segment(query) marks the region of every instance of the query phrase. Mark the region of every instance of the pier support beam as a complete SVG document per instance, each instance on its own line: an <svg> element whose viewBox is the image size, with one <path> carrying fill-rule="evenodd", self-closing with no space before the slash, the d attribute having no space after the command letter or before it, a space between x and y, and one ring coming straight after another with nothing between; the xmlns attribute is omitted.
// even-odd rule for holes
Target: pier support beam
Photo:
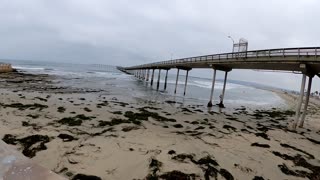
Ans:
<svg viewBox="0 0 320 180"><path fill-rule="evenodd" d="M147 77L146 81L149 81L150 69L148 69L147 72Z"/></svg>
<svg viewBox="0 0 320 180"><path fill-rule="evenodd" d="M214 69L213 73L212 86L211 90L210 99L208 103L207 107L211 107L214 105L212 104L213 98L214 88L215 84L216 74L216 69Z"/></svg>
<svg viewBox="0 0 320 180"><path fill-rule="evenodd" d="M157 90L159 90L160 80L161 69L159 69L158 77L157 86Z"/></svg>
<svg viewBox="0 0 320 180"><path fill-rule="evenodd" d="M152 70L151 83L151 87L153 85L154 75L154 73L155 69Z"/></svg>
<svg viewBox="0 0 320 180"><path fill-rule="evenodd" d="M179 74L179 70L181 69L177 69L177 73L175 87L174 94L176 94L178 82Z"/></svg>
<svg viewBox="0 0 320 180"><path fill-rule="evenodd" d="M308 105L311 91L312 83L313 76L309 76L308 86L307 90L306 99L305 101L303 114L299 124L299 127L303 127L304 122L307 112Z"/></svg>
<svg viewBox="0 0 320 180"><path fill-rule="evenodd" d="M297 106L296 111L295 121L293 125L293 129L296 129L299 119L300 116L302 103L304 95L304 91L306 79L306 74L303 74L302 79L300 91L299 101Z"/></svg>
<svg viewBox="0 0 320 180"><path fill-rule="evenodd" d="M186 91L188 79L189 70L187 70L186 73L185 85L184 90L184 97L186 95Z"/></svg>
<svg viewBox="0 0 320 180"><path fill-rule="evenodd" d="M219 107L224 108L226 107L224 106L223 102L225 94L225 91L227 80L228 71L225 71L224 83L222 93L220 96L220 101L219 105L218 103Z"/></svg>
<svg viewBox="0 0 320 180"><path fill-rule="evenodd" d="M166 90L167 86L167 82L168 72L168 68L166 71L165 81L164 86L164 90Z"/></svg>

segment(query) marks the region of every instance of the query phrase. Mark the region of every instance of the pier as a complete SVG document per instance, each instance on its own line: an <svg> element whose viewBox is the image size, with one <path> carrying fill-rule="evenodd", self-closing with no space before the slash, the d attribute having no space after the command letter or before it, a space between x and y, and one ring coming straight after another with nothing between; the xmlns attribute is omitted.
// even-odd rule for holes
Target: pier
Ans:
<svg viewBox="0 0 320 180"><path fill-rule="evenodd" d="M298 48L288 48L272 49L256 50L217 54L205 55L169 60L128 67L121 67L121 70L129 74L133 74L138 78L142 80L146 80L144 74L147 72L152 71L151 82L151 86L153 86L154 73L155 69L159 71L157 85L157 90L159 90L160 72L162 70L166 70L166 79L169 69L177 69L176 83L174 93L176 93L180 70L186 71L186 75L184 91L184 95L186 94L189 71L193 69L213 69L212 87L208 102L208 107L213 107L213 95L216 76L216 70L224 71L225 73L222 93L220 97L219 107L223 107L225 106L223 102L226 91L227 79L228 74L234 69L263 70L286 71L301 73L302 76L299 99L296 110L295 121L293 125L294 130L297 126L302 127L306 116L312 84L312 80L314 76L320 77L320 47L300 47ZM307 93L305 99L302 116L300 115L304 97L304 92L307 76L308 78ZM164 84L164 90L167 86L167 80Z"/></svg>

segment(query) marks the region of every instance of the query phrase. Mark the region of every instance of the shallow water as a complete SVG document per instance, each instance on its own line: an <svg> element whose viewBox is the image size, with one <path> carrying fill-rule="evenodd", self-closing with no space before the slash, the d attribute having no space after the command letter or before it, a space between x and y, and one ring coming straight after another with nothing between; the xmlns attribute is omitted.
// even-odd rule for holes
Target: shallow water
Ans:
<svg viewBox="0 0 320 180"><path fill-rule="evenodd" d="M187 94L184 98L183 93L185 76L181 75L178 82L178 91L176 95L174 93L174 88L176 75L170 74L169 73L167 90L163 91L165 74L163 72L160 82L160 91L156 91L156 83L158 75L158 71L155 71L155 78L153 87L150 86L150 82L146 82L139 80L132 76L117 71L115 66L84 65L80 64L54 63L48 62L23 61L10 61L14 68L31 73L40 74L44 73L54 75L61 77L60 85L67 86L104 90L109 93L115 95L119 95L125 97L141 98L146 100L157 101L172 100L188 104L199 104L206 105L209 98L211 87L211 80L209 79L196 77L189 77L187 89ZM284 100L272 92L260 89L239 83L232 83L228 82L226 88L225 100L224 101L225 105L232 108L242 106L260 108L286 106ZM214 103L218 103L219 97L223 87L223 82L217 79L215 86L214 99Z"/></svg>

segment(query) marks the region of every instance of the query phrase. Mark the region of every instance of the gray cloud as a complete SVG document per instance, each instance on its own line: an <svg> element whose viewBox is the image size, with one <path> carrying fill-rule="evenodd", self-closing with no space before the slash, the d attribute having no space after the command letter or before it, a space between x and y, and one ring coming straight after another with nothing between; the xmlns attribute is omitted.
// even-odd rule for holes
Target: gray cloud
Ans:
<svg viewBox="0 0 320 180"><path fill-rule="evenodd" d="M231 40L226 37L231 34L236 40L243 36L249 40L249 49L256 49L304 46L317 46L319 26L316 21L320 16L318 9L320 2L316 0L267 0L245 0L241 1L221 0L216 1L204 0L199 1L185 0L171 0L155 1L139 0L135 1L123 0L114 1L108 0L57 0L53 1L45 0L0 0L0 36L1 44L0 53L2 58L68 62L116 64L125 66L170 59L172 53L174 58L216 53L227 52L231 50ZM232 72L229 78L260 82L264 82L271 85L298 89L300 81L300 76L287 74L267 73L241 70ZM192 71L192 75L211 76L210 71ZM318 79L315 86L320 87Z"/></svg>

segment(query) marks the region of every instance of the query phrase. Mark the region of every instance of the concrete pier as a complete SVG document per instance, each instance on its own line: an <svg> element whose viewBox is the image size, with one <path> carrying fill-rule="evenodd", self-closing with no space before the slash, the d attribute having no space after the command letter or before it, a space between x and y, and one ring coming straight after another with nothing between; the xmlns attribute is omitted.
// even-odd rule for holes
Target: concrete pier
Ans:
<svg viewBox="0 0 320 180"><path fill-rule="evenodd" d="M174 92L176 95L180 69L185 70L192 69L190 68L204 69L208 68L218 70L225 71L225 76L224 83L219 105L220 107L224 107L224 99L228 72L233 69L246 69L279 71L294 72L300 72L309 76L311 72L315 76L320 77L320 47L298 47L296 48L289 48L267 49L246 51L226 53L212 54L188 57L171 60L156 62L128 67L124 67L121 69L127 70L153 69L153 74L155 69L177 69L177 74ZM304 76L301 85L301 90L298 104L297 105L295 120L295 129L299 122L305 84L305 78ZM215 71L213 81L208 107L212 106L215 78ZM300 123L302 128L307 111L308 101L307 99L304 108L304 114L301 119ZM167 84L165 81L165 89ZM309 79L311 85L311 79Z"/></svg>

